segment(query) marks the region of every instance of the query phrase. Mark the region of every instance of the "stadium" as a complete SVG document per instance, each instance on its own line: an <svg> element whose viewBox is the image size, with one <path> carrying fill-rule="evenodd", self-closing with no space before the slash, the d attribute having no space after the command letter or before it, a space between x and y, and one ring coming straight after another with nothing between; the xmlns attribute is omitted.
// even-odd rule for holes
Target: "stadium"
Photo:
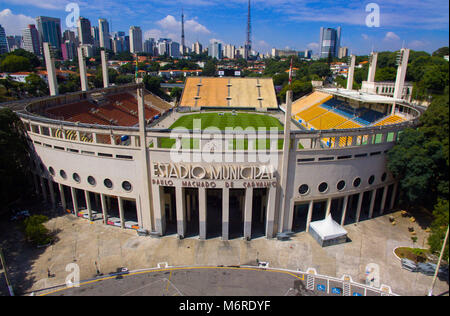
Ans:
<svg viewBox="0 0 450 316"><path fill-rule="evenodd" d="M31 101L16 111L25 125L30 146L34 149L34 188L44 199L78 217L148 234L157 237L176 235L180 238L196 237L203 239L220 237L224 240L239 238L251 239L261 237L272 238L286 234L309 231L312 223L332 217L327 223L341 227L380 215L395 206L398 184L386 167L387 154L405 128L416 126L421 112L402 99L408 54L406 49L398 68L396 87L393 97L348 89L320 88L299 100L291 101L292 94L288 92L286 104L278 105L272 79L191 77L187 79L179 105L175 107L147 91L139 78L133 85L109 86L106 78L104 89L87 90L84 60L80 57L80 69L83 91L59 96L52 85L53 61L46 53L50 88L52 96ZM368 82L373 83L376 62L371 65ZM103 73L107 73L106 61L102 53ZM353 81L351 68L349 82Z"/></svg>

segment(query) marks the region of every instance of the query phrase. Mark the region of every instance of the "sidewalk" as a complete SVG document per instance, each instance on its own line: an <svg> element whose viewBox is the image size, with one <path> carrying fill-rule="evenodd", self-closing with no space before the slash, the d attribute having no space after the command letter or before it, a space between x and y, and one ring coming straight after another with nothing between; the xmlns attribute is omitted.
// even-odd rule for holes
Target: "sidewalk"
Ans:
<svg viewBox="0 0 450 316"><path fill-rule="evenodd" d="M400 246L424 247L427 234L416 223L412 224L398 212L344 227L348 230L351 242L322 249L308 233L300 233L289 241L268 240L264 238L255 239L250 242L238 239L225 242L217 238L204 241L193 238L178 240L175 235L162 238L138 237L135 231L125 230L103 225L99 222L93 223L67 215L51 219L46 225L51 230L57 231L58 240L53 245L43 249L30 259L28 271L22 275L23 284L28 284L26 291L41 289L64 283L68 273L64 270L67 264L74 262L80 266L81 280L93 278L96 273L95 261L101 273L105 274L116 271L118 267L126 267L130 270L156 267L158 263L167 262L170 266L229 265L243 265L256 264L256 260L269 262L270 267L305 271L309 268L315 268L319 274L340 277L344 274L351 275L354 282L365 283L365 269L367 264L372 263L378 264L380 268L380 283L391 286L393 292L400 295L426 295L431 282L432 277L403 270L399 260L393 255L393 248ZM438 294L448 291L448 283L438 280L433 293ZM407 228L412 225L416 227L418 240L414 246ZM396 216L397 226L392 226L389 221L389 216ZM48 269L54 274L54 278L48 278ZM23 260L18 253L13 261Z"/></svg>

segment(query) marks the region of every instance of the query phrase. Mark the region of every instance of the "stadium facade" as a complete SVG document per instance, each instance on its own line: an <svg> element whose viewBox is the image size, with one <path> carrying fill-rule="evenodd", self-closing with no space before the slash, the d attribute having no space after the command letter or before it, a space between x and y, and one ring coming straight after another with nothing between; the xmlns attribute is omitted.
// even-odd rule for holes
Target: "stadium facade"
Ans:
<svg viewBox="0 0 450 316"><path fill-rule="evenodd" d="M421 113L403 100L342 89L322 89L292 103L289 91L286 105L277 107L272 80L223 78L190 78L186 83L180 106L175 108L146 91L142 82L121 86L109 86L107 79L103 89L59 95L32 101L17 111L25 126L29 143L33 150L35 189L48 201L75 215L126 229L144 230L155 237L176 234L181 238L197 236L201 239L220 237L225 240L238 237L249 239L261 236L272 238L281 233L308 231L311 222L324 219L328 215L343 226L376 216L395 206L398 185L386 166L387 154L397 141L404 128L415 126ZM176 119L192 112L216 111L218 116L227 110L237 116L243 110L259 115L284 117L284 131L253 131L236 129L229 132L196 129L173 131L167 128ZM164 145L170 137L174 146ZM101 58L105 68L107 59ZM237 147L239 140L244 147Z"/></svg>

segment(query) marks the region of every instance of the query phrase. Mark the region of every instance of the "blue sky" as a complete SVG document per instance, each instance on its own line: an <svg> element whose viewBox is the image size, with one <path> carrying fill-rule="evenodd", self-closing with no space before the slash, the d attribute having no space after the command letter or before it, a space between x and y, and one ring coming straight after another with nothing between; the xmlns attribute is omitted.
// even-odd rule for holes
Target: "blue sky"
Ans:
<svg viewBox="0 0 450 316"><path fill-rule="evenodd" d="M299 50L310 48L317 52L320 27L342 27L342 46L347 46L354 54L367 54L373 49L377 51L400 49L403 44L410 49L432 52L440 47L449 45L449 2L445 0L385 0L381 1L277 0L252 0L252 12L253 46L260 52L269 52L272 47L281 48L290 48ZM0 0L0 24L5 27L7 35L20 34L21 29L26 25L34 22L35 17L41 15L61 18L63 29L66 29L66 18L69 12L64 11L68 3L78 3L80 10L80 15L89 18L92 25L98 25L98 18L103 17L108 19L112 25L112 31L128 31L130 25L138 25L143 29L145 39L149 37L169 37L180 42L181 8L184 8L186 25L186 39L189 44L198 40L205 45L214 39L240 46L244 43L246 34L247 0L165 0L161 1L149 0L83 0L79 1L59 0ZM377 4L380 10L380 27L368 27L365 21L370 12L366 12L366 6L371 3Z"/></svg>

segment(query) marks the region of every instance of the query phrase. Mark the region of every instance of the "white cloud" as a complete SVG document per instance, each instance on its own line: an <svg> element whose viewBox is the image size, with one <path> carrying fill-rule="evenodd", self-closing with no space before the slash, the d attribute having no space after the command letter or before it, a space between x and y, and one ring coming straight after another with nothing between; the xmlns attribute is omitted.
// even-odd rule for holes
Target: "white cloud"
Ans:
<svg viewBox="0 0 450 316"><path fill-rule="evenodd" d="M146 39L151 37L156 39L161 38L170 38L175 41L181 39L181 20L177 21L175 17L171 15L168 15L164 18L156 22L159 28L152 29L145 31L144 36L145 40ZM190 38L192 39L199 35L206 35L211 34L211 31L203 25L201 24L195 18L193 19L185 20L185 31L186 39ZM186 41L189 42L189 40Z"/></svg>
<svg viewBox="0 0 450 316"><path fill-rule="evenodd" d="M387 32L384 38L385 41L396 41L400 40L400 37L396 34L393 32Z"/></svg>
<svg viewBox="0 0 450 316"><path fill-rule="evenodd" d="M312 50L318 50L319 48L319 44L315 42L311 42L313 43L309 43L307 46L307 48L311 49Z"/></svg>
<svg viewBox="0 0 450 316"><path fill-rule="evenodd" d="M418 49L423 48L428 46L426 42L419 40L414 40L409 43L408 42L408 47L414 49Z"/></svg>
<svg viewBox="0 0 450 316"><path fill-rule="evenodd" d="M361 34L362 38L365 40L369 40L369 36L366 34Z"/></svg>
<svg viewBox="0 0 450 316"><path fill-rule="evenodd" d="M12 13L11 9L5 9L0 12L0 23L5 29L6 35L21 35L24 28L29 24L37 24L34 18L20 14L16 15Z"/></svg>

